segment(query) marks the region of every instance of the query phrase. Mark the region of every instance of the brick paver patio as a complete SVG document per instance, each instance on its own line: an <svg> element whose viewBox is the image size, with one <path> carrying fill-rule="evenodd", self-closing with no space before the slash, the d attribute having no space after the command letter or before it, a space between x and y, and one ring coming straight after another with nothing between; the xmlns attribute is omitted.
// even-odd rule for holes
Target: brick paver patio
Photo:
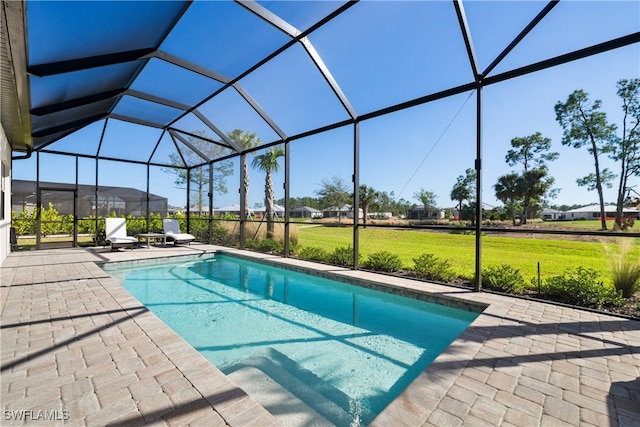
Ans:
<svg viewBox="0 0 640 427"><path fill-rule="evenodd" d="M62 249L12 253L0 267L1 291L1 383L2 425L200 425L269 426L281 423L153 315L94 263L98 262L193 254L217 249L211 245L111 251L106 250ZM273 261L319 269L354 278L378 281L409 292L418 289L446 298L453 297L489 306L372 424L376 426L499 426L640 426L640 322L572 308L437 285L256 254Z"/></svg>

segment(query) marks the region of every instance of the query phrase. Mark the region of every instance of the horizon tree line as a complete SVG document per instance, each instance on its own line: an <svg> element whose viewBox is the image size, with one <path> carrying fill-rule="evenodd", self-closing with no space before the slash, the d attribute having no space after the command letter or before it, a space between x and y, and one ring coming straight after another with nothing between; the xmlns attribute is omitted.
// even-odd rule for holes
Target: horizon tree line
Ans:
<svg viewBox="0 0 640 427"><path fill-rule="evenodd" d="M594 171L576 179L576 184L598 193L602 230L607 229L603 189L612 187L617 177L615 229L624 229L623 209L629 194L629 179L640 175L640 78L618 80L617 93L622 102L623 117L620 127L608 121L600 100L590 101L588 93L580 89L571 93L565 102L555 103L556 120L563 129L562 145L587 150L594 160ZM559 157L559 153L551 151L551 140L538 132L528 136L513 138L504 161L510 166L519 168L499 177L493 187L496 198L503 203L514 225L518 216L522 225L558 194L559 189L553 187L555 180L549 173L548 164ZM341 178L334 176L322 180L314 197L290 198L290 208L308 206L318 209L343 206L353 200L353 193ZM418 205L401 198L396 201L394 192L379 191L367 185L360 185L359 198L365 225L367 213L373 209L400 215ZM279 170L279 158L284 156L283 146L274 146L263 153L255 155L251 166L265 173L265 206L267 221L272 223L274 208L274 195L271 173ZM469 168L457 179L449 195L463 219L474 219L476 192L476 170ZM189 178L196 188L196 206L202 211L205 190L209 185L209 173L205 167L190 170ZM228 192L225 178L232 174L233 166L230 159L213 163L214 191L224 193ZM224 148L211 142L204 131L197 131L198 138L189 137L192 146L212 159L220 156ZM256 147L262 143L255 133L235 129L226 135L244 151ZM191 149L169 155L173 164L194 164L202 161L202 157ZM426 210L435 207L437 196L433 191L421 188L412 195ZM245 198L244 205L248 208L249 171L245 155L240 157L241 178ZM185 185L187 178L186 169L172 168L166 170L176 174L176 185ZM616 162L619 170L617 174L601 165L602 154ZM278 199L275 203L283 203L284 199Z"/></svg>

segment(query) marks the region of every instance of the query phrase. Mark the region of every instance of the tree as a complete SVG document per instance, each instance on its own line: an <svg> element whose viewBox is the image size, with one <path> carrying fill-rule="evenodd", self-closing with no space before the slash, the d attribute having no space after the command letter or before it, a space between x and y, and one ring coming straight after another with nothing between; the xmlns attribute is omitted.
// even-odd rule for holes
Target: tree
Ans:
<svg viewBox="0 0 640 427"><path fill-rule="evenodd" d="M521 187L519 174L512 172L498 178L498 182L494 186L496 198L506 205L508 203L513 225L516 226L516 219L515 208L517 200L520 198L520 193Z"/></svg>
<svg viewBox="0 0 640 427"><path fill-rule="evenodd" d="M523 173L519 180L519 184L520 188L519 192L522 198L522 209L521 224L526 224L527 217L533 217L532 212L538 209L546 196L555 197L555 192L551 189L555 181L553 177L549 176L547 167L536 167Z"/></svg>
<svg viewBox="0 0 640 427"><path fill-rule="evenodd" d="M554 179L548 175L547 162L558 159L559 153L549 151L551 147L551 139L543 137L539 131L531 135L524 137L516 137L511 140L512 149L508 150L505 160L508 165L513 166L520 163L524 170L515 182L515 188L516 198L521 200L522 206L521 224L526 224L528 218L532 216L533 207L547 195L551 195L551 189ZM501 178L507 177L508 181L514 178L508 174ZM512 219L515 226L515 217L512 211ZM511 206L515 207L515 200ZM513 180L509 184L514 184Z"/></svg>
<svg viewBox="0 0 640 427"><path fill-rule="evenodd" d="M611 158L618 161L620 165L620 177L617 194L617 205L615 219L615 227L622 230L623 209L628 188L628 181L631 177L640 175L640 78L628 80L624 79L617 82L617 94L622 100L623 119L622 124L622 137L616 138L612 153Z"/></svg>
<svg viewBox="0 0 640 427"><path fill-rule="evenodd" d="M265 215L267 222L267 238L274 238L275 233L274 214L274 191L272 177L272 172L278 172L279 168L278 158L285 156L285 152L283 146L274 146L262 154L255 156L251 166L265 172Z"/></svg>
<svg viewBox="0 0 640 427"><path fill-rule="evenodd" d="M190 149L180 150L180 153L174 152L169 155L170 164L176 167L162 169L166 172L171 173L176 175L175 184L181 188L185 188L188 179L196 188L196 200L195 204L199 213L202 212L205 199L203 194L208 193L208 187L210 183L209 172L207 168L201 167L192 169L189 171L183 167L191 165L200 164L207 161L194 151ZM199 151L210 159L213 159L219 156L225 148L211 142L211 137L208 136L204 130L193 132L203 138L187 137L188 142L192 145ZM226 178L233 173L233 167L231 161L225 160L213 164L215 178L213 182L214 191L225 194L228 190L226 184Z"/></svg>
<svg viewBox="0 0 640 427"><path fill-rule="evenodd" d="M389 193L385 191L379 191L377 201L377 205L381 212L390 212L394 213L395 205L394 192Z"/></svg>
<svg viewBox="0 0 640 427"><path fill-rule="evenodd" d="M235 129L227 134L230 140L234 142L243 152L247 150L255 147L261 144L261 140L252 132L245 132L239 129ZM244 203L245 209L248 209L249 177L248 168L245 155L240 157L241 164L240 167L241 169L242 185L244 192Z"/></svg>
<svg viewBox="0 0 640 427"><path fill-rule="evenodd" d="M576 179L577 186L587 187L587 190L592 191L596 189L597 181L595 173L590 173L583 177ZM604 168L600 174L600 182L602 186L608 188L612 188L616 175L607 168Z"/></svg>
<svg viewBox="0 0 640 427"><path fill-rule="evenodd" d="M605 112L600 111L601 101L597 100L590 104L586 91L577 90L570 94L565 103L559 102L555 104L556 119L563 129L563 135L562 144L579 149L586 146L588 151L593 157L595 170L593 187L597 190L600 206L601 228L607 230L603 190L602 173L599 158L601 154L612 152L616 126L608 123ZM583 177L582 182L588 182Z"/></svg>
<svg viewBox="0 0 640 427"><path fill-rule="evenodd" d="M584 207L584 205L576 204L569 205L565 204L559 205L552 204L548 206L550 207L549 208L557 210L566 211Z"/></svg>
<svg viewBox="0 0 640 427"><path fill-rule="evenodd" d="M350 201L350 193L347 185L339 176L332 176L331 178L321 180L320 189L315 192L316 195L321 198L322 204L324 208L335 207L338 209L338 218L341 219L340 212L340 208Z"/></svg>
<svg viewBox="0 0 640 427"><path fill-rule="evenodd" d="M294 197L290 198L289 203L289 208L292 210L300 207L307 206L316 209L320 209L321 205L320 201L316 198L307 196L303 197ZM284 205L286 199L283 198L276 200L276 204Z"/></svg>
<svg viewBox="0 0 640 427"><path fill-rule="evenodd" d="M361 185L359 189L359 199L360 207L363 211L364 223L366 226L367 217L369 208L375 206L378 202L381 193L377 191L373 188L366 185Z"/></svg>
<svg viewBox="0 0 640 427"><path fill-rule="evenodd" d="M400 198L394 203L395 209L398 213L398 215L402 215L406 218L407 214L408 216L408 211L413 208L416 207L416 204L409 201L403 198Z"/></svg>
<svg viewBox="0 0 640 427"><path fill-rule="evenodd" d="M381 191L379 195L377 204L380 210L384 212L390 212L394 215L406 215L408 210L412 208L414 204L402 198L396 200L394 191L389 192Z"/></svg>
<svg viewBox="0 0 640 427"><path fill-rule="evenodd" d="M424 216L427 217L429 207L435 207L437 196L434 192L430 191L421 188L414 193L414 197L422 203L424 207Z"/></svg>
<svg viewBox="0 0 640 427"><path fill-rule="evenodd" d="M473 169L469 168L465 170L465 175L458 176L457 180L450 194L451 201L458 201L458 212L462 211L464 201L467 200L475 199L475 193L476 171Z"/></svg>
<svg viewBox="0 0 640 427"><path fill-rule="evenodd" d="M551 139L543 137L539 131L534 134L526 137L516 137L511 140L512 149L509 150L505 158L505 160L509 166L514 166L519 163L522 164L525 174L532 167L542 167L546 166L546 162L556 160L560 154L556 152L549 152L551 145Z"/></svg>

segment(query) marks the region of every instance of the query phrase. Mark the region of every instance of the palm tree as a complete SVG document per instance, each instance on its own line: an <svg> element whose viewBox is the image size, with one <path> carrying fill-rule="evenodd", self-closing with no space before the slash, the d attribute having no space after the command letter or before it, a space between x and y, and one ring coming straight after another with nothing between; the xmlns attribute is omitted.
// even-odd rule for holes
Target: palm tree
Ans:
<svg viewBox="0 0 640 427"><path fill-rule="evenodd" d="M251 132L245 132L239 129L235 129L227 134L228 137L239 146L242 151L244 151L255 147L261 144L261 139L257 137L255 133ZM245 209L248 209L249 177L248 168L245 156L240 156L241 162L240 169L241 167L242 184L244 191L244 203Z"/></svg>
<svg viewBox="0 0 640 427"><path fill-rule="evenodd" d="M511 213L512 221L513 225L516 226L515 204L517 199L520 197L520 176L516 173L512 172L498 178L498 182L494 186L496 198L504 203L509 202L509 209Z"/></svg>
<svg viewBox="0 0 640 427"><path fill-rule="evenodd" d="M276 146L254 157L251 166L265 172L265 216L267 220L267 238L274 238L275 224L273 223L274 203L274 191L272 179L272 172L278 172L279 168L278 158L284 156L285 152L283 146Z"/></svg>

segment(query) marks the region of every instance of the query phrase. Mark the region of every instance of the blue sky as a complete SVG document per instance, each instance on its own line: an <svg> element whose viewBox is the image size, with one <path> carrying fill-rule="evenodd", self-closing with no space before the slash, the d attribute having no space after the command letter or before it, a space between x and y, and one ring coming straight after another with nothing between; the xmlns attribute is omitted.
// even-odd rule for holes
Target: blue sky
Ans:
<svg viewBox="0 0 640 427"><path fill-rule="evenodd" d="M359 115L423 95L472 81L472 74L450 1L363 1L308 37ZM483 91L483 201L496 206L492 187L498 177L513 170L503 161L512 139L539 132L552 139L552 149L560 153L559 159L548 166L560 192L555 204L595 204L598 195L576 185L575 180L593 171L593 162L586 151L561 146L562 131L555 119L554 105L578 88L587 91L592 99L601 99L610 121L621 125L620 102L615 93L618 79L640 77L640 48L638 44L486 87ZM439 207L454 206L448 195L457 177L473 166L475 157L476 94L469 92L360 123L360 182L417 203L412 194L421 188L436 192ZM274 49L287 38L251 15L240 14L236 4L197 1L161 48L167 52L186 55L188 60L231 77ZM238 82L289 136L345 119L347 115L303 49L298 44ZM568 1L562 1L492 73L499 73L640 30L640 3L635 1ZM291 197L314 196L322 180L336 175L349 184L353 166L353 126L349 126L292 142ZM480 70L485 68L547 2L464 2ZM265 143L277 140L277 134L231 89L198 108L226 133L236 128L256 132ZM149 77L136 83L136 89L164 96L180 93L186 101L216 89L218 82L177 72L158 60L152 60L145 71ZM128 158L143 160L159 136L159 131L110 120L101 153L109 157L126 151ZM303 30L316 16L338 6L337 2L274 2L261 3ZM130 186L145 190L146 167L100 162L100 184ZM51 149L95 151L103 121L52 145ZM169 197L171 205L184 206L185 196L173 183L173 176L153 167L150 192ZM75 160L55 159L53 167L42 169L40 180L74 182ZM214 194L215 207L237 203L239 177L237 171L227 179L228 194ZM250 206L263 201L264 175L251 171ZM33 161L14 162L13 178L34 180ZM94 183L95 162L81 159L79 175L82 183ZM176 125L194 131L205 128L199 120L190 114ZM156 151L154 159L166 158L173 148L168 138ZM284 197L282 171L274 176L277 197ZM118 107L120 113L136 107L134 97ZM164 117L174 113L148 108L144 111ZM615 201L614 188L605 192L606 201ZM602 161L616 172L616 166L604 157ZM640 178L631 183L640 191ZM169 77L171 85L162 84Z"/></svg>

